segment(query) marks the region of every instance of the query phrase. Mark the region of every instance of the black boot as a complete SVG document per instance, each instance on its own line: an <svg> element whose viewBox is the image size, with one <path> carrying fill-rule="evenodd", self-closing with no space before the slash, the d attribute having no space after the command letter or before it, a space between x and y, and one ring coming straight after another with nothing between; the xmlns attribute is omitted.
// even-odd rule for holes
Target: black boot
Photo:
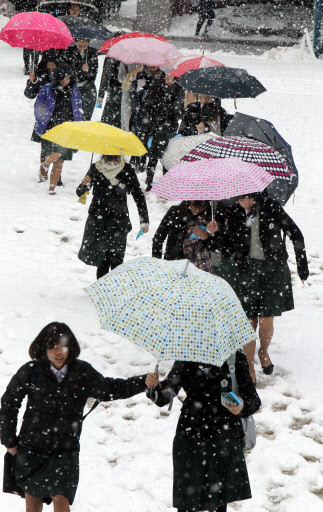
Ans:
<svg viewBox="0 0 323 512"><path fill-rule="evenodd" d="M146 192L148 192L152 189L154 176L155 168L147 168L147 177L145 182L147 186L146 188Z"/></svg>

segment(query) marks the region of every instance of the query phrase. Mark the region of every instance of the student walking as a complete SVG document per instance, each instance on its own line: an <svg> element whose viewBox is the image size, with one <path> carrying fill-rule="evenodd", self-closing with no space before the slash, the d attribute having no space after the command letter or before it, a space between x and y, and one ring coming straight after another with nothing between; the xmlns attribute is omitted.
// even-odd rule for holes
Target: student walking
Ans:
<svg viewBox="0 0 323 512"><path fill-rule="evenodd" d="M151 374L125 379L116 379L104 377L87 362L79 360L80 347L73 333L65 323L53 322L44 327L30 346L29 353L32 360L21 367L11 380L1 400L0 422L1 430L1 442L7 449L6 457L14 458L16 487L10 490L5 483L9 475L4 474L4 484L6 492L19 493L26 498L26 512L41 512L45 503L53 502L55 512L69 512L77 490L79 475L79 455L83 416L83 410L89 397L93 397L100 401L109 401L128 398L144 391L155 384L155 375ZM18 438L16 432L17 416L23 400L27 395L27 404L21 429Z"/></svg>
<svg viewBox="0 0 323 512"><path fill-rule="evenodd" d="M103 155L99 161L93 164L77 189L76 193L80 197L93 187L93 196L89 211L89 215L86 222L82 244L78 255L79 259L88 265L93 265L97 267L97 279L108 273L123 262L126 250L127 234L132 230L127 203L127 193L131 193L136 203L140 219L140 229L147 234L149 227L149 217L145 197L140 187L137 176L132 166L124 161L119 155Z"/></svg>
<svg viewBox="0 0 323 512"><path fill-rule="evenodd" d="M238 351L236 355L235 372L242 405L221 405L221 394L232 390L231 375L226 361L221 368L211 365L192 362L176 361L166 379L155 387L154 400L159 408L169 403L183 389L186 395L178 422L173 445L173 506L180 512L199 511L226 512L228 503L252 498L246 465L243 452L243 430L240 418L245 418L253 414L259 409L261 402L250 377L247 360L242 351Z"/></svg>

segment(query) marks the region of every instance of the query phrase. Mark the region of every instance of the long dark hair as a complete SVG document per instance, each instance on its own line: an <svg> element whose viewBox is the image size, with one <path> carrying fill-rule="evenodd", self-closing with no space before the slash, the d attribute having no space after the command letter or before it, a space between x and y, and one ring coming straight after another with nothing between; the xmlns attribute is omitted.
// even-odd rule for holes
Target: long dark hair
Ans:
<svg viewBox="0 0 323 512"><path fill-rule="evenodd" d="M47 358L46 351L53 348L60 343L61 338L64 336L68 339L67 344L69 351L66 363L71 363L77 359L81 350L78 342L75 336L69 327L65 323L55 322L51 322L43 328L29 347L29 355L33 360L38 361Z"/></svg>

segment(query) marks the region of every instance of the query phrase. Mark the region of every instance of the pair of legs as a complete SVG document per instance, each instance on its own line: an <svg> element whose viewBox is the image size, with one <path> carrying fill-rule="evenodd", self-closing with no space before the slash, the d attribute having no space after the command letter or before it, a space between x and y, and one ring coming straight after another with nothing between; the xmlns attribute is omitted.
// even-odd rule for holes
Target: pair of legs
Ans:
<svg viewBox="0 0 323 512"><path fill-rule="evenodd" d="M158 160L159 159L150 157L149 160L147 167L147 171L146 186L147 184L146 192L148 192L152 188L155 171L158 161ZM167 174L167 169L163 166L163 175Z"/></svg>
<svg viewBox="0 0 323 512"><path fill-rule="evenodd" d="M99 279L118 266L123 263L124 256L118 255L115 254L109 251L106 254L105 258L101 264L97 267L97 279Z"/></svg>
<svg viewBox="0 0 323 512"><path fill-rule="evenodd" d="M25 495L26 507L26 512L42 512L43 508L43 503L42 499L27 494ZM52 497L53 502L53 506L54 512L70 512L70 508L68 499L62 495L57 495Z"/></svg>
<svg viewBox="0 0 323 512"><path fill-rule="evenodd" d="M55 194L54 190L61 176L64 161L61 158L61 153L53 153L46 156L40 166L40 181L46 181L47 179L49 166L53 163L52 169L50 175L50 179L49 194Z"/></svg>
<svg viewBox="0 0 323 512"><path fill-rule="evenodd" d="M268 355L268 349L272 339L274 332L274 317L261 317L257 318L249 319L251 325L256 332L259 326L259 332L260 348L258 353L262 367L265 368L272 364L270 359ZM256 341L254 341L246 345L245 345L243 349L248 361L250 373L253 380L255 382L254 355L255 355Z"/></svg>
<svg viewBox="0 0 323 512"><path fill-rule="evenodd" d="M213 23L215 16L214 8L212 0L210 1L207 0L203 2L197 7L197 11L199 16L198 23L197 23L195 35L198 36L203 25L206 20L207 22L204 31L205 36L208 32L209 27L210 28Z"/></svg>

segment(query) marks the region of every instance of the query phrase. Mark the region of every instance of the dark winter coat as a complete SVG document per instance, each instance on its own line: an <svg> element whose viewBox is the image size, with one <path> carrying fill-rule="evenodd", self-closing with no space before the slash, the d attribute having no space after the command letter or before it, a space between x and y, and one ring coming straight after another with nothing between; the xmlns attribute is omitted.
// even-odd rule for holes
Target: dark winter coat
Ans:
<svg viewBox="0 0 323 512"><path fill-rule="evenodd" d="M85 361L78 360L68 365L68 373L60 384L50 369L50 364L47 359L36 363L30 362L21 367L11 380L1 400L1 443L8 448L14 447L18 444L38 452L79 450L79 439L82 428L83 410L88 398L92 397L104 401L128 398L145 390L145 376L122 379L105 378ZM17 415L25 395L28 395L27 405L19 437L16 437Z"/></svg>
<svg viewBox="0 0 323 512"><path fill-rule="evenodd" d="M302 280L306 280L309 275L308 265L303 236L299 228L278 202L268 197L260 196L255 202L253 210L259 212L259 235L266 261L278 265L288 260L288 254L286 249L285 240L286 235L290 238L293 244L296 258L298 274ZM237 263L243 266L250 250L251 234L251 225L247 221L247 216L245 210L238 203L237 205L227 209L227 216L228 220L225 228L220 230L215 234L214 241L218 248L222 250L223 256L234 259ZM281 232L285 233L282 239Z"/></svg>
<svg viewBox="0 0 323 512"><path fill-rule="evenodd" d="M193 102L188 105L185 111L182 121L179 128L178 133L184 136L198 135L197 125L202 121L202 105L198 102ZM233 116L227 115L226 111L221 107L220 110L220 123L221 133L223 133L230 121ZM210 126L205 122L205 128L204 133L208 133L210 130Z"/></svg>
<svg viewBox="0 0 323 512"><path fill-rule="evenodd" d="M120 65L120 61L118 61L107 56L104 61L102 74L99 88L98 97L103 99L106 92L112 92L117 89L121 89L121 84L118 79L118 74Z"/></svg>
<svg viewBox="0 0 323 512"><path fill-rule="evenodd" d="M176 429L176 436L203 441L218 441L239 438L243 439L243 430L240 418L244 418L255 413L260 408L261 402L253 384L250 374L247 360L242 351L237 351L236 356L235 372L240 395L244 402L243 409L239 415L233 415L221 403L221 393L232 391L230 372L226 361L221 368L214 366L191 362L176 361L166 379L161 383L161 387L156 389L158 394L157 405L161 407L170 402L171 392L177 396L182 387L186 394ZM208 373L203 372L204 368L211 368Z"/></svg>
<svg viewBox="0 0 323 512"><path fill-rule="evenodd" d="M114 218L116 222L122 225L126 224L131 227L127 202L127 193L131 193L136 203L140 218L140 224L149 223L148 211L144 194L141 190L137 176L134 170L130 164L126 163L124 167L116 177L119 181L119 185L112 187L110 181L99 171L98 171L94 163L90 168L87 174L91 179L90 186L81 184L77 189L76 193L80 197L93 186L93 198L89 210L89 214L96 217L101 216Z"/></svg>
<svg viewBox="0 0 323 512"><path fill-rule="evenodd" d="M186 215L184 216L180 214L180 206L173 206L168 211L162 220L153 238L152 256L158 258L162 258L163 243L167 238L166 249L164 255L164 259L169 260L174 260L185 259L183 248L183 242L187 235L191 218ZM210 237L203 242L207 249L212 250L214 245L213 241L213 237Z"/></svg>
<svg viewBox="0 0 323 512"><path fill-rule="evenodd" d="M165 77L165 73L158 69L156 72L149 71L145 66L137 75L133 81L129 92L130 96L131 112L131 122L130 122L132 131L140 138L142 137L142 109L145 97L147 94L155 78Z"/></svg>
<svg viewBox="0 0 323 512"><path fill-rule="evenodd" d="M38 2L36 1L38 0L12 0L10 1L14 4L16 11L16 13L27 12L31 12L36 11Z"/></svg>
<svg viewBox="0 0 323 512"><path fill-rule="evenodd" d="M91 47L85 50L85 55L83 58L75 45L71 45L63 52L62 56L62 60L66 63L72 68L74 77L75 77L77 85L86 81L94 83L97 75L98 67L98 63L97 50ZM82 67L86 62L89 66L89 72L82 71Z"/></svg>

